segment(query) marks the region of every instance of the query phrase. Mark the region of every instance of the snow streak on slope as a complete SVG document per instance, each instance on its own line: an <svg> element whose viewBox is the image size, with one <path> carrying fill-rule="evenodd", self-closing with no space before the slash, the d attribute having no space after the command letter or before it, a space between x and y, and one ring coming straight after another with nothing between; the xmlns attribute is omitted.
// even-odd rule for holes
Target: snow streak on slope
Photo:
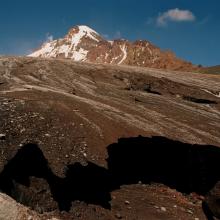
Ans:
<svg viewBox="0 0 220 220"><path fill-rule="evenodd" d="M123 57L122 60L117 64L121 64L126 60L127 56L127 49L125 43L122 47L121 45L120 47L123 53Z"/></svg>

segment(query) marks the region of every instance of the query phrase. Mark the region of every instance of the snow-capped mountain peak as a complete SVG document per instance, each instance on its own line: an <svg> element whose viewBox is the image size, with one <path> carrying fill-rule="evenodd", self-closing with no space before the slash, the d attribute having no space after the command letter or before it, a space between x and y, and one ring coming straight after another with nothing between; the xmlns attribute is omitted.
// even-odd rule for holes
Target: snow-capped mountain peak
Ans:
<svg viewBox="0 0 220 220"><path fill-rule="evenodd" d="M99 42L101 37L100 36L97 32L87 26L83 25L78 25L80 26L77 26L71 29L70 30L66 37L66 38L71 39L73 44L78 44L83 37L89 38L95 41Z"/></svg>
<svg viewBox="0 0 220 220"><path fill-rule="evenodd" d="M62 39L55 40L50 42L45 42L40 49L29 55L29 56L36 57L59 57L70 58L76 61L85 61L88 53L91 48L92 47L96 46L102 39L100 35L95 31L87 26L83 25L81 25L70 29L70 30L66 36Z"/></svg>
<svg viewBox="0 0 220 220"><path fill-rule="evenodd" d="M121 39L110 41L104 39L94 30L87 26L83 25L79 25L70 29L67 35L63 38L48 42L44 43L41 48L37 50L28 56L34 57L57 58L67 58L71 59L75 61L85 61L98 63L123 64L138 66L160 68L166 69L185 70L191 70L195 67L190 63L176 58L172 52L166 52L162 51L157 47L153 45L148 41L142 40L131 42Z"/></svg>

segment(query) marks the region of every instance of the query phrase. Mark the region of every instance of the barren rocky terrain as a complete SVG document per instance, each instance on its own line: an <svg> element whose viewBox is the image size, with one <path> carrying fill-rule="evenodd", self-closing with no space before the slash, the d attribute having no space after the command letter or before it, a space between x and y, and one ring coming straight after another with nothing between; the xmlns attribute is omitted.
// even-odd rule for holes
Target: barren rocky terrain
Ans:
<svg viewBox="0 0 220 220"><path fill-rule="evenodd" d="M220 76L216 75L157 70L147 68L74 62L67 59L54 59L23 57L0 57L0 192L0 219L4 219L10 213L10 219L130 219L168 219L199 220L212 219L213 214L219 218L218 187L211 191L220 178L219 168L220 163ZM16 211L11 213L9 207Z"/></svg>

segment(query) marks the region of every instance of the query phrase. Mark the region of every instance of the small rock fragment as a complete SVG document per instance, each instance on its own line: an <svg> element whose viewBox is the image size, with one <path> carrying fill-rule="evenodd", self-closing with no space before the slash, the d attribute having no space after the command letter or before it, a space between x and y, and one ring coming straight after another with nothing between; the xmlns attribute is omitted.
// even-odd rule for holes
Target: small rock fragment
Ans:
<svg viewBox="0 0 220 220"><path fill-rule="evenodd" d="M120 213L116 213L115 216L117 219L122 219L122 217Z"/></svg>
<svg viewBox="0 0 220 220"><path fill-rule="evenodd" d="M166 212L166 208L165 207L161 207L161 211Z"/></svg>
<svg viewBox="0 0 220 220"><path fill-rule="evenodd" d="M127 199L125 202L126 205L129 205L130 203Z"/></svg>
<svg viewBox="0 0 220 220"><path fill-rule="evenodd" d="M75 213L76 217L81 217L81 213L77 212Z"/></svg>
<svg viewBox="0 0 220 220"><path fill-rule="evenodd" d="M5 140L6 139L6 135L4 134L0 134L0 140Z"/></svg>
<svg viewBox="0 0 220 220"><path fill-rule="evenodd" d="M187 211L189 214L193 214L193 211L189 209Z"/></svg>
<svg viewBox="0 0 220 220"><path fill-rule="evenodd" d="M27 129L23 128L20 130L20 133L26 132L24 131Z"/></svg>

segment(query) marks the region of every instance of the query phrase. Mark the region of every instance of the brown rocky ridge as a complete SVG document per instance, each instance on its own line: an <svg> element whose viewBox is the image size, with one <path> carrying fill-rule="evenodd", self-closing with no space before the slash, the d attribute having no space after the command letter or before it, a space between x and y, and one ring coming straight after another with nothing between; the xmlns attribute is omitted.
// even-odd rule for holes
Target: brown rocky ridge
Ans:
<svg viewBox="0 0 220 220"><path fill-rule="evenodd" d="M214 75L168 71L137 67L75 62L68 59L60 59L21 57L0 57L0 219L8 216L12 219L38 219L81 219L86 220L109 219L192 220L202 220L220 217L219 197L220 135L220 75Z"/></svg>
<svg viewBox="0 0 220 220"><path fill-rule="evenodd" d="M69 30L67 35L63 38L49 42L44 43L40 48L28 56L34 57L53 58L67 58L71 59L75 61L110 64L139 66L144 67L149 67L162 69L177 70L183 70L188 71L199 70L200 68L176 57L175 54L170 51L163 51L159 48L148 41L144 40L138 40L134 42L129 42L128 40L120 39L111 41L105 40L102 36L92 29L86 26L77 26Z"/></svg>

